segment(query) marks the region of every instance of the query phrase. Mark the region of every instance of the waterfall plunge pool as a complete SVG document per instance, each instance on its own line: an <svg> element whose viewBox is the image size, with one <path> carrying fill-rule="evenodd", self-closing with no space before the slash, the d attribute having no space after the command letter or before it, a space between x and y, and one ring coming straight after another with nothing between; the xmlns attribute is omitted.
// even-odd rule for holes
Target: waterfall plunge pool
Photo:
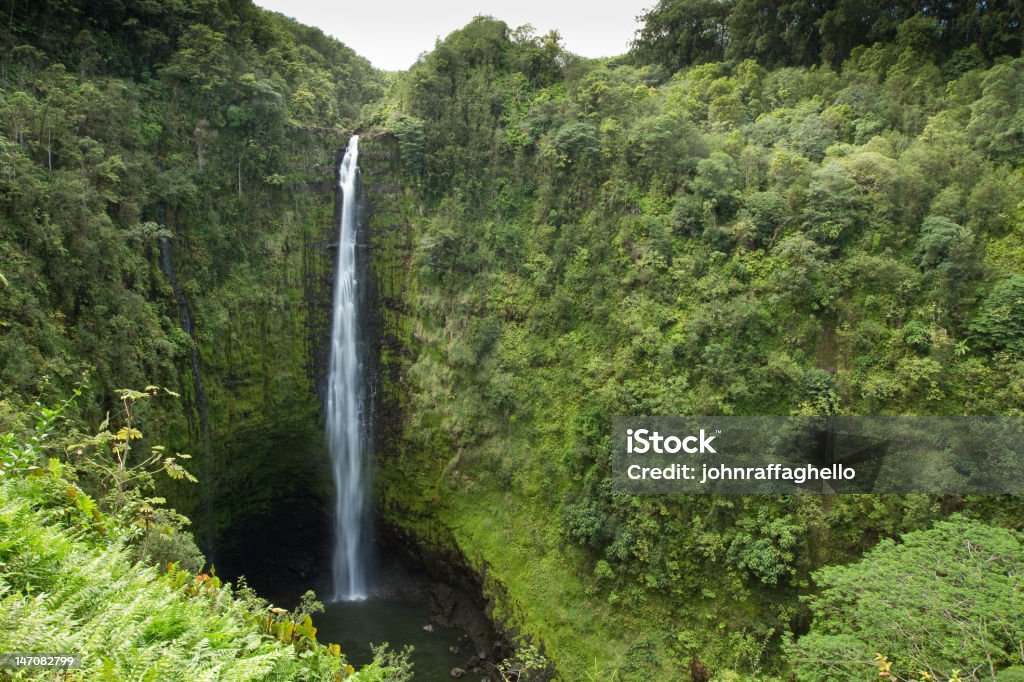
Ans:
<svg viewBox="0 0 1024 682"><path fill-rule="evenodd" d="M339 642L347 659L357 668L371 661L373 657L371 645L387 642L392 650L400 650L407 645L414 647L409 659L413 664L414 680L428 682L441 682L452 679L451 672L456 667L465 669L467 660L474 655L472 643L466 635L456 628L446 628L432 622L430 610L423 604L398 597L371 597L357 601L339 601L326 604L325 612L316 615L315 622L318 628L318 639L322 642ZM468 679L480 679L476 675Z"/></svg>
<svg viewBox="0 0 1024 682"><path fill-rule="evenodd" d="M412 645L413 679L417 682L442 682L453 679L451 673L456 667L465 671L464 680L498 680L496 663L510 653L486 616L485 600L468 574L459 573L446 559L409 552L409 548L386 543L398 538L384 536L385 544L376 547L376 555L381 559L370 566L375 576L375 587L365 599L325 602L325 612L313 615L320 643L338 643L349 662L357 668L373 660L372 646L387 642L391 650L399 650ZM441 563L449 570L444 576L436 574ZM324 575L319 583L328 583Z"/></svg>

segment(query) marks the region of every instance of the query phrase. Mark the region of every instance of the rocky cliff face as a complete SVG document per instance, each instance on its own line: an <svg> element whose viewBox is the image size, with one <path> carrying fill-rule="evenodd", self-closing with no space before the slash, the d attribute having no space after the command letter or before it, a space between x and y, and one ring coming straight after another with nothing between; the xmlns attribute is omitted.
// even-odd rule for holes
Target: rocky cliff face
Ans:
<svg viewBox="0 0 1024 682"><path fill-rule="evenodd" d="M321 420L321 404L326 378L337 233L336 177L338 156L348 135L327 138L310 136L310 159L285 196L265 199L280 202L280 222L258 228L280 240L280 249L272 258L262 254L255 258L262 294L231 301L233 313L226 319L203 320L203 311L224 305L214 290L194 297L206 390L209 394L212 452L209 465L212 496L193 491L179 503L196 521L196 535L221 574L231 579L240 574L270 599L289 602L310 586L324 594L330 549L332 492ZM409 470L408 371L421 349L417 341L416 280L414 269L415 227L421 219L414 178L402 162L398 140L387 132L360 134L360 248L367 269L359 275L369 289L363 318L372 352L368 379L374 420L374 497L379 549L387 558L423 572L430 580L415 582L441 622L462 626L475 642L480 670L508 656L513 632L488 620L498 611L509 613L510 598L482 561L472 561L439 512L442 504L427 472ZM201 441L198 418L194 416L189 439L195 449ZM186 370L181 379L189 406L191 380ZM183 282L188 278L187 251L180 257Z"/></svg>
<svg viewBox="0 0 1024 682"><path fill-rule="evenodd" d="M418 358L433 351L422 341L423 312L415 306L419 290L415 258L425 216L418 197L417 174L402 157L400 141L391 133L371 133L360 137L366 247L369 251L373 300L369 314L376 357L372 381L374 400L375 444L374 494L380 551L424 572L430 578L427 587L436 622L457 625L469 634L478 655L467 663L468 673L496 676L497 665L513 654L518 644L531 641L528 633L522 631L514 598L497 577L478 548L463 542L451 526L453 518L438 484L442 472L418 466L425 461L419 447L408 437L418 421L412 412L409 373ZM431 454L431 461L447 461L456 454L443 449ZM535 680L548 679L554 670L534 670Z"/></svg>
<svg viewBox="0 0 1024 682"><path fill-rule="evenodd" d="M317 389L323 370L324 330L329 327L334 255L331 247L336 241L336 151L348 136L341 131L292 131L293 173L284 184L252 197L246 215L235 216L240 223L251 219L251 241L233 245L240 257L216 288L189 291L190 263L212 248L198 237L190 238L188 216L182 217L178 233L178 276L191 300L209 410L210 443L205 447L189 365L180 376L189 424L185 447L196 456L194 467L201 481L197 488L175 491L173 502L194 520L195 537L220 574L230 579L241 574L271 597L288 598L292 586L306 584L321 572L329 550L331 485L321 426Z"/></svg>
<svg viewBox="0 0 1024 682"><path fill-rule="evenodd" d="M181 447L195 454L200 487L176 489L173 501L193 519L196 538L220 574L232 579L241 573L260 591L276 599L294 599L296 590L312 584L321 593L329 586L315 583L325 571L330 552L332 491L320 412L325 388L338 229L337 168L348 134L337 131L295 131L296 176L279 193L256 200L262 205L274 203L274 221L253 227L264 244L273 242L273 250L251 244L238 246L247 250L246 285L228 292L229 278L222 289L191 293L205 388L210 408L211 445L205 453L191 367L183 367L180 379L189 426ZM366 255L367 308L363 315L372 352L368 380L374 418L374 451L382 476L375 476L376 497L380 501L402 448L404 398L402 382L414 352L413 317L409 308L415 195L401 162L397 140L389 134L370 132L360 138L360 251ZM188 290L189 260L207 245L187 239L188 229L183 226L177 262L179 278ZM404 503L379 504L382 524L397 524L410 517Z"/></svg>
<svg viewBox="0 0 1024 682"><path fill-rule="evenodd" d="M415 213L415 195L404 173L397 140L387 133L372 133L361 137L361 175L365 244L370 256L371 304L366 318L369 323L373 346L377 351L370 381L374 400L375 450L381 458L387 459L399 452L403 409L402 379L413 351L412 325L414 320L409 304L411 256L414 244L411 223Z"/></svg>

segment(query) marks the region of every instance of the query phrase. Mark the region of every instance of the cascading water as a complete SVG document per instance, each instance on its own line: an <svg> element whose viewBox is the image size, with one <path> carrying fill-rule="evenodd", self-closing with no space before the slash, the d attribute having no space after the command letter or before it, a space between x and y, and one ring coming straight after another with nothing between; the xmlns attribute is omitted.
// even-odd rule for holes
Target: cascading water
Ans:
<svg viewBox="0 0 1024 682"><path fill-rule="evenodd" d="M366 547L367 528L364 493L366 475L364 470L365 428L363 422L364 393L359 348L359 305L356 256L358 155L358 136L352 136L340 165L339 186L341 195L340 228L334 296L326 408L326 432L332 461L336 495L335 518L335 540L332 571L335 600L361 600L367 596Z"/></svg>
<svg viewBox="0 0 1024 682"><path fill-rule="evenodd" d="M200 494L203 511L202 543L205 554L211 561L216 555L212 522L213 516L213 451L208 406L202 380L201 360L196 341L190 306L177 279L173 256L173 246L169 236L163 235L158 238L159 264L161 270L167 278L179 307L180 325L193 342L190 346L190 357L192 372L195 407L198 414L203 449L201 463ZM161 205L159 212L160 224L165 224L165 208Z"/></svg>

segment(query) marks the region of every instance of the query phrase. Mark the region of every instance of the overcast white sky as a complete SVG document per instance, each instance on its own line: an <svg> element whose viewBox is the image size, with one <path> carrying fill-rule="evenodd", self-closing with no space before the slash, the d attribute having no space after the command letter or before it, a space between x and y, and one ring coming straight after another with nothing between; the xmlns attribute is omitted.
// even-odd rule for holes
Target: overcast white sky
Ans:
<svg viewBox="0 0 1024 682"><path fill-rule="evenodd" d="M465 25L476 15L491 15L506 22L513 28L526 24L532 24L540 35L554 29L560 32L567 50L588 57L614 56L626 52L637 26L635 18L657 0L435 0L254 0L260 6L293 17L302 23L318 27L346 44L379 68L390 70L406 69L414 63L419 54L432 49L436 40Z"/></svg>

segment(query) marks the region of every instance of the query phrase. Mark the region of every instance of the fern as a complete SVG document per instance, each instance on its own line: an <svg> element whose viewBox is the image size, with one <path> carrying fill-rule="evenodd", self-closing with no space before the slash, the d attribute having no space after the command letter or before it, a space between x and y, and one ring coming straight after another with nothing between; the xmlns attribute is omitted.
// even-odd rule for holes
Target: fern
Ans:
<svg viewBox="0 0 1024 682"><path fill-rule="evenodd" d="M299 657L294 647L260 631L262 616L251 611L253 607L235 598L230 586L195 581L179 570L166 573L133 560L134 552L117 533L104 535L94 530L67 507L66 483L57 471L42 475L0 481L0 651L47 651L82 654L82 667L74 674L81 679L143 682L292 680L331 681L345 678L346 662L318 646ZM23 670L21 679L45 679L47 674ZM388 669L386 665L375 663L368 670ZM378 679L375 671L368 679Z"/></svg>

